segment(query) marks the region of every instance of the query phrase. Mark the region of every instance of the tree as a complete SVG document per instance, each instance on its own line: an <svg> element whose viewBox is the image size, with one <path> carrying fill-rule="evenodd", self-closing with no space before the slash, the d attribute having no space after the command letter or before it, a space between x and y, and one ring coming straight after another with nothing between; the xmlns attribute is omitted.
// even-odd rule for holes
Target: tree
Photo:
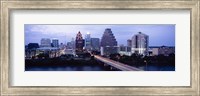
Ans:
<svg viewBox="0 0 200 96"><path fill-rule="evenodd" d="M49 58L49 54L41 53L37 56L37 57L41 59L44 58L46 59Z"/></svg>

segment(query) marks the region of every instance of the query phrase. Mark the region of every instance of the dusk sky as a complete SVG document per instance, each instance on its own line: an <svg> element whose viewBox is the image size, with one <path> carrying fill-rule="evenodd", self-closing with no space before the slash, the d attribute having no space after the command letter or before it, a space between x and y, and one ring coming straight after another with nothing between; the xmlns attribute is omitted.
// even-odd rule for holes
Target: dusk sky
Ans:
<svg viewBox="0 0 200 96"><path fill-rule="evenodd" d="M147 35L149 35L149 46L163 46L161 45L170 46L175 46L175 25L173 24L164 24L140 25L128 25L124 24L122 25L118 24L102 25L59 25L37 24L26 24L24 25L25 37L25 42L26 46L28 43L36 43L40 44L41 37L42 38L48 38L52 39L53 38L57 38L59 39L59 43L64 43L64 44L71 41L73 37L74 39L79 30L82 33L83 39L88 31L91 35L91 38L97 38L101 39L102 36L106 28L111 28L112 31L119 45L124 44L122 45L127 45L127 39L131 39L133 35L138 34L136 33L141 32Z"/></svg>

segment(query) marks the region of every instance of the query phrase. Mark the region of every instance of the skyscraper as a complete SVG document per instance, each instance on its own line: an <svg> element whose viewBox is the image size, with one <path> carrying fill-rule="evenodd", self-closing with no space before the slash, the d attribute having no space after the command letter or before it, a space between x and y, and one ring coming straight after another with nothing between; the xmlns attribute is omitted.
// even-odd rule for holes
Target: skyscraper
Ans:
<svg viewBox="0 0 200 96"><path fill-rule="evenodd" d="M75 42L73 37L71 41L72 47L72 49L75 50Z"/></svg>
<svg viewBox="0 0 200 96"><path fill-rule="evenodd" d="M53 37L52 42L53 47L59 47L59 40L55 38L54 39Z"/></svg>
<svg viewBox="0 0 200 96"><path fill-rule="evenodd" d="M91 42L92 50L99 51L100 51L100 42L99 38L91 38Z"/></svg>
<svg viewBox="0 0 200 96"><path fill-rule="evenodd" d="M139 33L133 36L132 39L132 50L131 48L132 53L140 54L143 55L147 55L148 54L149 42L149 36L143 33L139 32Z"/></svg>
<svg viewBox="0 0 200 96"><path fill-rule="evenodd" d="M82 34L79 32L81 31L79 31L76 37L76 42L75 40L76 45L75 43L76 47L76 52L83 52L84 43L84 39L82 38Z"/></svg>
<svg viewBox="0 0 200 96"><path fill-rule="evenodd" d="M105 29L105 30L101 40L101 47L112 46L117 46L117 42L114 35L113 34L110 28L109 28Z"/></svg>
<svg viewBox="0 0 200 96"><path fill-rule="evenodd" d="M91 40L90 33L88 31L85 37L85 49L87 50L91 50Z"/></svg>
<svg viewBox="0 0 200 96"><path fill-rule="evenodd" d="M65 46L69 49L71 49L75 50L75 42L73 37L70 42L67 42L67 46Z"/></svg>
<svg viewBox="0 0 200 96"><path fill-rule="evenodd" d="M119 47L117 47L117 42L114 35L113 34L110 28L109 28L105 29L105 30L101 40L101 55L104 55L109 56L111 54L118 53L119 49L118 51Z"/></svg>
<svg viewBox="0 0 200 96"><path fill-rule="evenodd" d="M40 47L51 47L51 40L48 38L42 38L41 41Z"/></svg>

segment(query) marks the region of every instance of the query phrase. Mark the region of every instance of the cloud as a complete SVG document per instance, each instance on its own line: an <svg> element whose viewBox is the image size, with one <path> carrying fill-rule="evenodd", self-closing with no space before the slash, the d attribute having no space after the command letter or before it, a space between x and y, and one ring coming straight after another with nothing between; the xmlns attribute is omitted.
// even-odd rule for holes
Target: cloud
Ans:
<svg viewBox="0 0 200 96"><path fill-rule="evenodd" d="M121 24L101 25L94 25L96 24L90 25L85 24L81 25L60 25L40 24L26 24L24 29L25 29L26 38L25 40L26 44L31 42L33 40L37 42L40 42L41 38L59 38L59 41L63 43L71 41L71 39L76 37L76 35L78 32L79 30L82 34L84 38L87 32L90 32L92 38L101 38L106 28L111 28L112 31L118 42L118 44L122 44L126 45L127 38L128 39L130 39L133 35L138 33L140 31L150 36L150 45L175 45L175 26L173 25L135 25L125 24L119 25ZM34 38L34 39L32 38L33 36Z"/></svg>

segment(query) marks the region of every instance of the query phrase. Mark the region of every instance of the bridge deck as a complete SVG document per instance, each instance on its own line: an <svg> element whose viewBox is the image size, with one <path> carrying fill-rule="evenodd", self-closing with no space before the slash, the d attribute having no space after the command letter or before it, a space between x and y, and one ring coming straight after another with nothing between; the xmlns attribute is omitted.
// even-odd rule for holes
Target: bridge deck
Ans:
<svg viewBox="0 0 200 96"><path fill-rule="evenodd" d="M123 71L144 71L138 68L127 65L113 60L107 58L101 57L103 56L94 55L94 58L109 65Z"/></svg>

